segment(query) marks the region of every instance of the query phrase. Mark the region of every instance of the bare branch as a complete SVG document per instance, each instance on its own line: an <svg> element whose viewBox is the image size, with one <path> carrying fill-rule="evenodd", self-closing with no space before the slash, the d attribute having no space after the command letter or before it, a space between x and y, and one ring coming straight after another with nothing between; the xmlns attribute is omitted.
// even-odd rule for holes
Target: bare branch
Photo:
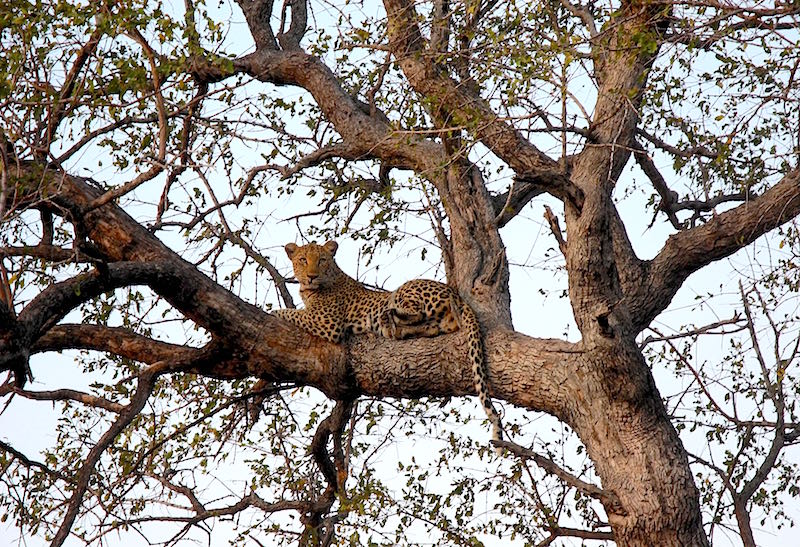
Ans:
<svg viewBox="0 0 800 547"><path fill-rule="evenodd" d="M321 421L314 436L310 449L314 459L328 484L323 493L310 507L309 513L301 518L306 527L301 539L300 544L307 544L310 537L317 535L320 527L324 522L323 518L331 508L336 498L336 494L343 495L344 483L347 477L347 468L342 447L342 436L351 416L354 400L338 401L330 415ZM327 449L327 442L333 435L334 452L332 461ZM331 537L332 529L325 530L325 535Z"/></svg>
<svg viewBox="0 0 800 547"><path fill-rule="evenodd" d="M246 18L247 23L256 45L257 50L278 50L278 44L273 33L270 20L272 15L273 7L273 0L236 0Z"/></svg>
<svg viewBox="0 0 800 547"><path fill-rule="evenodd" d="M351 143L343 142L345 143L336 143L322 147L302 157L293 166L265 166L265 168L275 169L280 172L281 176L285 179L309 167L313 167L333 158L340 158L352 160L362 159L366 159L361 148Z"/></svg>
<svg viewBox="0 0 800 547"><path fill-rule="evenodd" d="M589 496L597 499L601 501L609 512L619 515L623 515L627 514L616 494L604 490L590 483L585 482L564 470L551 460L519 445L508 441L493 441L493 444L506 448L514 454L525 459L531 459L546 472L557 477L570 486Z"/></svg>
<svg viewBox="0 0 800 547"><path fill-rule="evenodd" d="M567 251L567 244L564 238L557 218L552 211L549 206L545 206L544 218L548 221L552 232L558 244L560 251L565 255Z"/></svg>
<svg viewBox="0 0 800 547"><path fill-rule="evenodd" d="M675 214L674 205L678 198L677 194L671 190L652 159L638 142L633 141L632 147L637 151L634 156L638 164L645 174L649 178L655 189L661 197L661 203L658 208L663 210L667 215L673 227L677 230L681 230L681 223Z"/></svg>
<svg viewBox="0 0 800 547"><path fill-rule="evenodd" d="M663 335L657 330L651 327L650 328L657 336L648 335L640 344L641 348L651 343L679 339L696 336L703 334L718 334L723 335L738 332L747 328L746 326L741 326L742 319L736 310L732 318L710 323L704 326L671 335ZM735 329L716 332L711 332L727 325L738 325Z"/></svg>
<svg viewBox="0 0 800 547"><path fill-rule="evenodd" d="M561 5L563 6L574 15L581 19L589 32L592 38L596 37L598 34L594 18L586 7L578 4L573 3L567 0L560 0Z"/></svg>
<svg viewBox="0 0 800 547"><path fill-rule="evenodd" d="M528 179L521 177L515 177L515 180L507 192L494 196L492 200L498 227L503 227L519 213L534 198L544 193L548 183L541 183L536 179Z"/></svg>
<svg viewBox="0 0 800 547"><path fill-rule="evenodd" d="M281 11L281 31L277 36L277 40L283 50L288 50L299 49L299 43L306 31L307 11L306 0L284 0L284 4ZM284 31L286 13L291 10L291 22L289 28Z"/></svg>
<svg viewBox="0 0 800 547"><path fill-rule="evenodd" d="M75 91L79 76L89 58L95 51L103 34L100 24L92 33L87 41L76 54L73 64L66 76L53 109L46 118L46 126L37 130L40 134L37 154L44 159L54 138L55 132L67 113L70 105L70 98Z"/></svg>
<svg viewBox="0 0 800 547"><path fill-rule="evenodd" d="M603 531L578 529L558 526L553 529L549 529L550 535L544 540L536 545L539 547L545 547L551 545L554 541L560 537L575 537L588 540L609 541L613 540L614 536L612 532Z"/></svg>

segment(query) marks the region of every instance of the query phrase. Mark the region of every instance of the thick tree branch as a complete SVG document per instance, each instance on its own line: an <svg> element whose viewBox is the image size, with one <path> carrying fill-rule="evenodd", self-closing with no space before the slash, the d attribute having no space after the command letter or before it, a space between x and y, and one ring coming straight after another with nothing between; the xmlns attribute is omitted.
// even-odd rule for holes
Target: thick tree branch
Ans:
<svg viewBox="0 0 800 547"><path fill-rule="evenodd" d="M633 319L637 333L647 327L654 318L666 308L684 281L690 274L711 263L731 255L754 241L763 234L800 215L800 170L794 170L785 175L782 180L759 196L731 210L718 214L703 225L671 235L659 254L648 264L648 272L638 289L626 294L624 304Z"/></svg>
<svg viewBox="0 0 800 547"><path fill-rule="evenodd" d="M38 338L43 332L56 324L68 313L81 304L113 289L125 286L145 284L161 288L173 286L181 280L169 263L115 263L65 281L52 284L40 293L19 313L18 322L25 338L24 343L28 345Z"/></svg>
<svg viewBox="0 0 800 547"><path fill-rule="evenodd" d="M593 343L604 343L616 336L616 331L626 330L626 326L617 322L627 322L625 310L616 308L632 279L624 279L625 265L631 265L639 273L638 261L632 249L611 197L611 192L631 153L630 147L638 120L638 109L647 80L648 69L660 48L644 48L634 42L633 36L649 36L656 45L660 43L660 33L667 22L667 4L656 2L624 2L606 28L593 40L592 49L596 77L599 83L598 98L589 130L589 142L574 159L571 180L584 194L583 207L577 208L572 202L564 202L568 237L567 270L569 274L569 293L576 321L585 339L591 339Z"/></svg>
<svg viewBox="0 0 800 547"><path fill-rule="evenodd" d="M425 55L426 41L422 36L414 3L407 0L384 0L389 24L388 30L391 47L397 61L409 82L418 94L424 97L446 114L452 125L473 128L477 137L521 177L562 199L574 199L573 190L561 165L536 148L512 125L500 118L482 98L468 91L469 86L463 86L436 68L430 56Z"/></svg>

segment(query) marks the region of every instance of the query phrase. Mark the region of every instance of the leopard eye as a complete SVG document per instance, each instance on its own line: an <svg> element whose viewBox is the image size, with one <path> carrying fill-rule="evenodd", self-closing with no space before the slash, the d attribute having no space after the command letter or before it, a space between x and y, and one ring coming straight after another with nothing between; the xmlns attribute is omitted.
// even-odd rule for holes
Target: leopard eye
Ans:
<svg viewBox="0 0 800 547"><path fill-rule="evenodd" d="M307 263L307 259L303 257L302 256L299 260L299 261L301 264L305 264Z"/></svg>

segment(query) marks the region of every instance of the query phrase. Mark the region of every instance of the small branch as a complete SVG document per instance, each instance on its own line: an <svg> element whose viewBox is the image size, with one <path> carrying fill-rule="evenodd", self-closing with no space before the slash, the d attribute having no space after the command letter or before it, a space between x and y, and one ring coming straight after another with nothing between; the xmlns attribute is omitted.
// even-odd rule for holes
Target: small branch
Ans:
<svg viewBox="0 0 800 547"><path fill-rule="evenodd" d="M309 167L316 166L329 159L334 158L341 158L349 160L366 159L364 152L360 147L347 143L335 143L333 144L324 146L302 157L292 166L270 166L268 167L278 171L283 179L285 179Z"/></svg>
<svg viewBox="0 0 800 547"><path fill-rule="evenodd" d="M107 410L116 413L120 413L125 409L124 405L119 404L104 398L75 390L69 389L63 389L48 391L30 391L11 386L10 384L0 385L0 397L12 392L27 399L45 401L57 401L70 400L82 403L86 405Z"/></svg>
<svg viewBox="0 0 800 547"><path fill-rule="evenodd" d="M711 405L717 412L720 415L731 423L738 424L742 423L736 414L736 408L734 403L734 414L732 415L725 411L717 402L707 387L703 379L696 369L674 344L671 340L665 340L665 342L672 350L677 358L692 374Z"/></svg>
<svg viewBox="0 0 800 547"><path fill-rule="evenodd" d="M678 157L693 158L699 155L710 159L714 159L720 154L704 146L695 146L684 149L681 149L666 142L648 133L641 129L637 129L637 134L641 136L646 140L658 148ZM637 142L633 147L637 146L642 147Z"/></svg>
<svg viewBox="0 0 800 547"><path fill-rule="evenodd" d="M87 41L76 54L75 60L66 76L55 105L50 114L46 119L46 127L37 128L37 133L43 132L40 136L39 149L38 154L43 154L48 150L52 142L57 128L67 113L70 98L75 91L78 77L89 58L95 51L103 34L100 23L106 14L102 14L98 24Z"/></svg>
<svg viewBox="0 0 800 547"><path fill-rule="evenodd" d="M552 232L557 242L562 255L566 256L567 252L567 244L561 231L558 219L551 210L549 206L545 205L545 210L544 217L548 222Z"/></svg>
<svg viewBox="0 0 800 547"><path fill-rule="evenodd" d="M638 142L634 141L631 146L635 152L634 156L637 163L651 182L661 198L661 203L658 208L663 210L667 215L673 227L679 231L682 227L680 222L675 214L674 205L678 197L677 193L671 190L652 159Z"/></svg>
<svg viewBox="0 0 800 547"><path fill-rule="evenodd" d="M706 200L686 200L675 203L672 207L672 211L688 210L692 210L696 213L705 212L709 212L718 206L724 203L737 202L742 202L750 200L758 195L748 190L743 192L738 192L730 194L721 194L710 198Z"/></svg>
<svg viewBox="0 0 800 547"><path fill-rule="evenodd" d="M153 473L147 473L147 475L156 480L169 490L181 494L187 498L193 510L198 514L202 514L208 512L204 506L197 497L192 489L184 485L178 485L170 481L164 476Z"/></svg>
<svg viewBox="0 0 800 547"><path fill-rule="evenodd" d="M73 484L73 478L51 469L44 464L30 459L24 454L14 448L9 444L1 440L0 441L0 450L1 450L11 455L20 462L20 464L28 468L33 468L38 469L53 479L60 480L70 484Z"/></svg>
<svg viewBox="0 0 800 547"><path fill-rule="evenodd" d="M734 311L734 315L731 319L723 320L699 327L692 330L671 335L662 335L657 329L650 328L657 336L648 335L638 346L643 349L647 344L685 338L705 334L713 334L724 335L742 331L748 327L746 325L741 326L742 319L738 311ZM735 329L726 331L712 332L716 329L727 325L738 325Z"/></svg>
<svg viewBox="0 0 800 547"><path fill-rule="evenodd" d="M579 18L584 24L589 32L591 37L595 38L598 34L594 18L586 7L574 4L566 0L560 0L561 5L565 7L568 11Z"/></svg>
<svg viewBox="0 0 800 547"><path fill-rule="evenodd" d="M531 450L514 443L507 441L492 441L494 445L507 449L514 454L523 459L531 459L541 468L546 472L557 477L568 485L591 497L600 500L604 505L607 510L619 515L626 515L627 511L622 506L621 502L615 493L604 490L590 483L588 483L574 476L561 468L551 460L538 454Z"/></svg>
<svg viewBox="0 0 800 547"><path fill-rule="evenodd" d="M784 446L785 421L782 385L780 376L774 385L771 381L769 371L761 351L751 313L749 302L740 281L739 286L745 313L748 320L748 328L755 353L761 368L763 380L767 393L775 408L777 424L769 451L751 479L741 489L740 496L745 500L749 500L759 487L767 478ZM778 344L779 333L771 318L769 318ZM754 289L757 295L761 297L758 291ZM781 356L775 355L780 360Z"/></svg>
<svg viewBox="0 0 800 547"><path fill-rule="evenodd" d="M179 148L179 163L177 168L170 170L163 188L161 197L158 204L156 218L153 225L157 226L160 225L162 217L167 208L169 203L168 198L169 191L174 183L183 172L187 169L190 158L189 148L192 141L193 135L194 117L203 99L208 92L208 84L200 82L197 90L193 98L187 106L187 111L181 132Z"/></svg>
<svg viewBox="0 0 800 547"><path fill-rule="evenodd" d="M293 510L302 512L308 508L308 502L302 501L287 500L270 503L258 496L254 491L242 498L235 504L219 508L209 509L191 516L179 516L145 517L133 519L122 520L114 524L111 529L151 522L173 522L186 523L185 529L208 519L235 515L251 507L255 507L268 514L283 511Z"/></svg>
<svg viewBox="0 0 800 547"><path fill-rule="evenodd" d="M588 540L593 540L606 541L613 540L614 536L612 532L567 528L558 526L550 529L550 535L544 540L536 545L539 547L545 547L551 545L558 537L575 537Z"/></svg>

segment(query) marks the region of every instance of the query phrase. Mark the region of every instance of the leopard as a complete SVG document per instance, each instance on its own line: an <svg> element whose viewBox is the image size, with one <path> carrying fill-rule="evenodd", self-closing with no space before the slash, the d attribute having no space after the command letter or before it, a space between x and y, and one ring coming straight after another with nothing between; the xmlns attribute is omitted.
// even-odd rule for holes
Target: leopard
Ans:
<svg viewBox="0 0 800 547"><path fill-rule="evenodd" d="M492 440L498 442L504 440L500 416L490 398L488 369L480 324L474 311L452 286L437 281L425 279L413 279L404 283L394 291L372 289L348 275L340 268L334 258L339 245L334 241L328 241L321 245L313 242L300 246L294 243L287 243L284 248L292 264L295 277L300 286L300 295L305 307L301 309L279 309L271 312L312 334L334 343L341 343L347 335L369 333L396 340L419 337L432 337L461 330L466 332L468 351L476 394L492 427ZM496 453L502 454L502 448L495 444Z"/></svg>

